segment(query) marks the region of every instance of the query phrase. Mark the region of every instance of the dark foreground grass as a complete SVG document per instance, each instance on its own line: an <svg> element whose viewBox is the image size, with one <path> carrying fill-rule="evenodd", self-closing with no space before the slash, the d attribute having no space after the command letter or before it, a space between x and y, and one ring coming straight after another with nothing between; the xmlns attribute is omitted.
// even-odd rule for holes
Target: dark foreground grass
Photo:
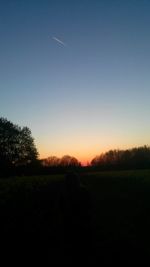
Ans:
<svg viewBox="0 0 150 267"><path fill-rule="evenodd" d="M103 260L104 262L109 263L116 261L136 264L144 263L148 261L150 250L149 239L150 241L150 171L147 170L138 171L134 171L95 173L88 175L87 182L92 195L93 203L93 225L95 233L95 243L96 259Z"/></svg>
<svg viewBox="0 0 150 267"><path fill-rule="evenodd" d="M91 196L91 216L90 227L86 229L87 233L86 243L81 242L79 235L74 244L66 242L65 222L61 208L61 198L64 188L64 177L60 175L32 177L19 177L0 180L0 204L1 220L0 222L2 251L9 255L11 251L15 255L23 254L24 259L30 255L37 261L40 256L52 263L82 263L100 263L112 264L116 263L137 264L142 264L149 261L150 245L150 170L140 170L136 171L124 171L110 172L88 173L81 176L81 180L86 186ZM74 224L71 231L74 232L76 225Z"/></svg>

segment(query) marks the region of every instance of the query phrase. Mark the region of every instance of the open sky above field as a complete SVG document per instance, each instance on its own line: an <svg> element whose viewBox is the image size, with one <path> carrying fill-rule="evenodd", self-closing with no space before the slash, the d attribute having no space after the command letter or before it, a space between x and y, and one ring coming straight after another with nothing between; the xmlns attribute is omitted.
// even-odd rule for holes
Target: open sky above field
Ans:
<svg viewBox="0 0 150 267"><path fill-rule="evenodd" d="M150 0L128 0L124 1L118 0L50 0L9 0L0 0L0 115L22 126L28 126L31 130L41 158L52 155L61 156L65 154L73 155L83 162L90 160L97 154L113 148L125 148L143 145L150 145L150 26Z"/></svg>

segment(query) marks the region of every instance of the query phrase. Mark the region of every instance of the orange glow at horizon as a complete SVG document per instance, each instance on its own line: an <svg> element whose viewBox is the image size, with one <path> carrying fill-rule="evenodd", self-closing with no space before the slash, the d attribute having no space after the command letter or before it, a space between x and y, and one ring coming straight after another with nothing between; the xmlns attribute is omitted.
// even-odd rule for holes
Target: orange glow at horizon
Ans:
<svg viewBox="0 0 150 267"><path fill-rule="evenodd" d="M71 153L51 153L45 152L47 153L41 152L43 153L39 153L39 158L42 159L47 158L51 156L55 156L59 158L63 157L64 155L68 155L74 157L80 162L82 166L84 166L88 165L91 161L96 155L94 154L90 156L88 155L89 156L85 156L81 155L81 157L78 153L78 155Z"/></svg>
<svg viewBox="0 0 150 267"><path fill-rule="evenodd" d="M55 156L61 159L65 155L69 155L76 158L82 165L86 165L90 163L92 159L101 154L106 152L110 150L119 149L128 149L145 145L149 145L149 136L148 131L144 134L136 135L136 131L126 131L120 127L121 128L116 128L110 124L108 124L108 127L99 129L99 127L96 129L92 126L88 128L84 127L78 129L78 123L77 126L74 122L73 126L69 124L69 131L64 127L60 127L58 133L53 132L51 133L49 128L44 128L41 134L35 134L36 145L39 152L39 159L46 158L51 156Z"/></svg>
<svg viewBox="0 0 150 267"><path fill-rule="evenodd" d="M108 151L112 149L129 149L135 147L146 145L145 143L137 142L137 144L123 144L119 146L114 144L109 145L105 146L104 144L98 145L94 147L96 149L92 149L92 145L87 148L83 147L81 147L80 151L78 148L78 150L73 147L69 149L65 149L63 146L63 149L58 150L58 147L54 149L48 149L48 147L46 145L45 147L40 145L38 147L39 154L39 158L42 159L47 158L51 156L55 156L59 158L63 157L64 155L68 155L74 157L84 166L89 165L93 158L94 158L98 155L99 155Z"/></svg>
<svg viewBox="0 0 150 267"><path fill-rule="evenodd" d="M42 159L47 158L53 156L57 156L55 157L61 158L65 155L68 155L74 157L80 162L82 166L86 166L89 165L93 158L97 157L96 156L106 152L107 151L111 149L110 147L110 149L95 151L95 154L93 150L93 153L82 154L70 152L70 153L66 151L66 153L52 153L45 151L46 152L42 151L43 152L39 153L39 158Z"/></svg>

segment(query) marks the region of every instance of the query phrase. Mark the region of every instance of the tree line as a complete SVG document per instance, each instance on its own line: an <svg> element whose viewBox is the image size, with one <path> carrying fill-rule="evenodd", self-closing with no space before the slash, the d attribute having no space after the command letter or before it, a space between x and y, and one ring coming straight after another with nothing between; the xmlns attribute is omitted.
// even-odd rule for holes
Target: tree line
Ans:
<svg viewBox="0 0 150 267"><path fill-rule="evenodd" d="M91 162L91 166L101 169L131 169L146 168L150 168L150 147L148 146L143 146L139 147L130 149L122 150L109 150L108 152L100 154L100 155L95 157Z"/></svg>
<svg viewBox="0 0 150 267"><path fill-rule="evenodd" d="M54 156L49 157L41 160L38 157L38 152L31 131L28 127L21 127L2 117L0 119L0 176L7 175L34 174L44 174L53 173L64 172L68 169L84 169L79 161L74 157L66 155L61 158ZM111 150L107 152L93 158L88 168L92 170L95 169L105 170L114 169L150 168L150 147L146 146L135 148L124 150Z"/></svg>
<svg viewBox="0 0 150 267"><path fill-rule="evenodd" d="M55 156L51 156L47 158L41 160L41 164L46 167L67 167L72 166L77 167L81 167L81 163L74 157L67 155L65 155L61 158L59 158Z"/></svg>

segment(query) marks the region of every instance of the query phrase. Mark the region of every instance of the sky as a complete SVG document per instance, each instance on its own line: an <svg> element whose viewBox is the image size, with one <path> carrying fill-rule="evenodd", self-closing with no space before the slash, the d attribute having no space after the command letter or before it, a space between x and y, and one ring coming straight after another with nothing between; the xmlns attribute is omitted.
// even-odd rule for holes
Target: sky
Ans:
<svg viewBox="0 0 150 267"><path fill-rule="evenodd" d="M145 145L150 145L150 25L150 0L144 0L68 0L0 0L0 116L4 117L21 126L28 126L31 130L41 159L53 155L60 157L67 154L76 157L82 162L87 162L97 155L110 149L123 149Z"/></svg>

